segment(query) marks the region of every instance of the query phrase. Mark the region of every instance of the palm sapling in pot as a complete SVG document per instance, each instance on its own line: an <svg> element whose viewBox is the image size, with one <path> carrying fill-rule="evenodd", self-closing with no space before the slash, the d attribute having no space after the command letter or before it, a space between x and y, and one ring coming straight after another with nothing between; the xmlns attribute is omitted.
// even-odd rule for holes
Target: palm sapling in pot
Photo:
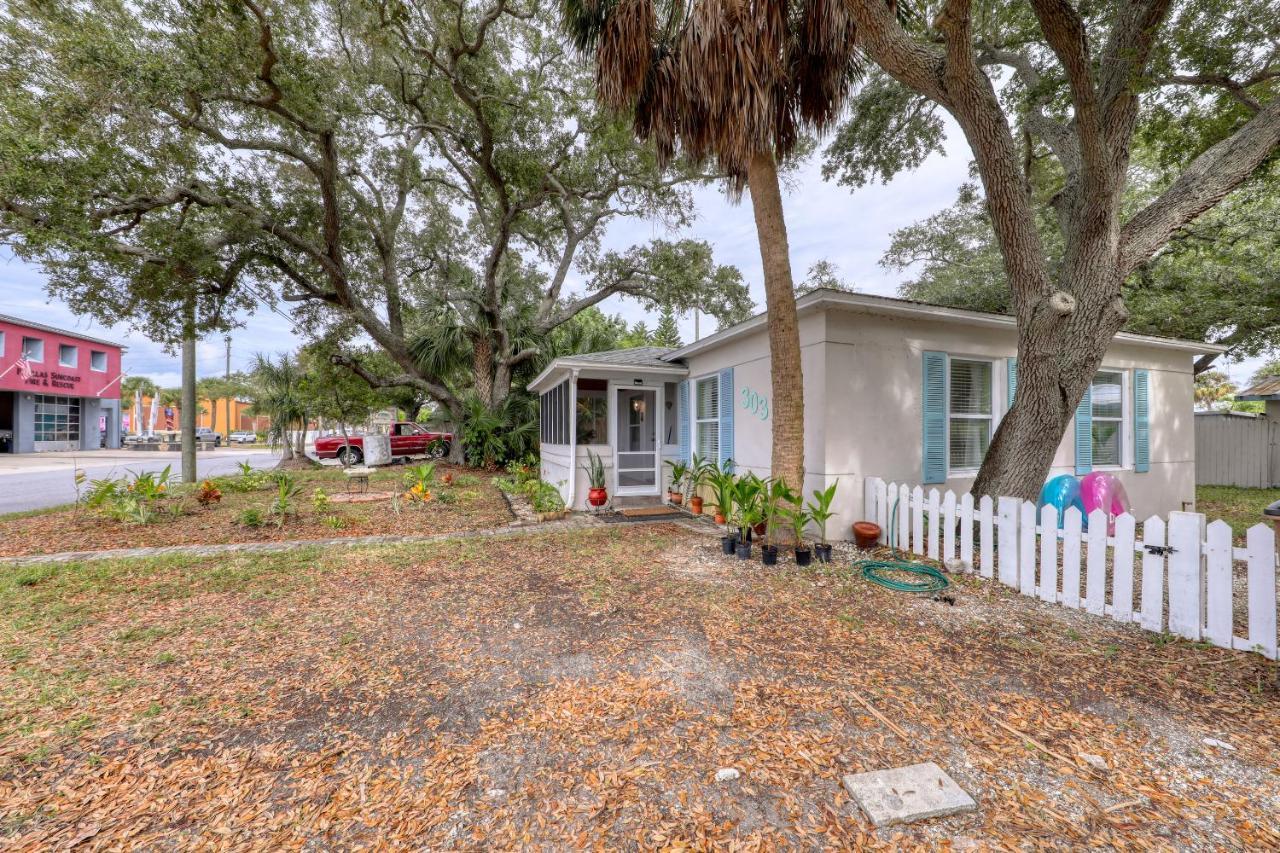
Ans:
<svg viewBox="0 0 1280 853"><path fill-rule="evenodd" d="M815 546L815 553L819 562L826 563L830 561L832 547L826 537L826 525L830 518L836 513L831 509L838 486L838 479L824 490L813 490L813 500L807 503L806 509L809 517L818 528L820 541Z"/></svg>
<svg viewBox="0 0 1280 853"><path fill-rule="evenodd" d="M669 460L665 463L671 468L671 480L668 495L669 502L678 506L683 503L683 483L689 472L689 466L681 460Z"/></svg>
<svg viewBox="0 0 1280 853"><path fill-rule="evenodd" d="M764 565L776 565L778 550L774 537L775 530L781 520L782 502L791 500L792 496L790 490L782 480L766 480L760 495L760 506L765 530L761 550Z"/></svg>
<svg viewBox="0 0 1280 853"><path fill-rule="evenodd" d="M730 469L731 463L726 463L719 467L714 466L709 476L709 483L716 506L715 522L725 525L725 533L722 537L723 554L728 555L734 554L738 536L729 523L734 510L735 478Z"/></svg>
<svg viewBox="0 0 1280 853"><path fill-rule="evenodd" d="M807 566L811 564L812 551L805 542L803 537L805 528L810 519L809 514L804 507L802 494L796 493L791 496L791 507L785 512L791 525L794 537L794 553L796 564L800 566Z"/></svg>

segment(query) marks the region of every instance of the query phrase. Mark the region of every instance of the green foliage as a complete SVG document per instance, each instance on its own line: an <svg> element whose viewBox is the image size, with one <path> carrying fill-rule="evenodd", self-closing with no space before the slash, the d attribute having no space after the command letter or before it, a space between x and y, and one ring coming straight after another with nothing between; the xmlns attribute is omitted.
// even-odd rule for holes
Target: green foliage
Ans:
<svg viewBox="0 0 1280 853"><path fill-rule="evenodd" d="M606 482L606 476L602 458L598 455L588 449L587 453L588 457L587 463L580 467L588 474L589 487L593 489L601 489L605 488Z"/></svg>
<svg viewBox="0 0 1280 853"><path fill-rule="evenodd" d="M674 493L682 493L685 486L685 482L690 472L690 466L681 460L676 459L672 460L666 460L665 465L671 469L671 480L669 488Z"/></svg>
<svg viewBox="0 0 1280 853"><path fill-rule="evenodd" d="M526 485L525 490L534 510L538 512L556 512L563 511L565 507L563 500L557 488L551 484L537 479Z"/></svg>
<svg viewBox="0 0 1280 853"><path fill-rule="evenodd" d="M283 472L278 472L276 479L276 492L268 508L268 514L274 518L278 527L282 528L289 517L298 515L295 503L297 497L301 491L301 486L295 482L291 476Z"/></svg>
<svg viewBox="0 0 1280 853"><path fill-rule="evenodd" d="M316 514L323 515L331 508L332 501L329 495L323 488L318 487L313 490L311 497L311 501L312 507Z"/></svg>
<svg viewBox="0 0 1280 853"><path fill-rule="evenodd" d="M514 393L495 409L489 409L479 398L470 397L465 401L461 433L465 458L469 465L492 469L510 460L523 458L532 454L536 448L538 407L537 400L523 393Z"/></svg>
<svg viewBox="0 0 1280 853"><path fill-rule="evenodd" d="M755 473L749 472L735 480L733 493L734 521L740 530L741 538L745 541L748 530L763 520L763 514L761 505L765 484Z"/></svg>
<svg viewBox="0 0 1280 853"><path fill-rule="evenodd" d="M804 534L806 526L812 519L808 510L804 505L803 494L799 492L788 492L788 504L785 510L785 516L790 525L796 548L801 550L804 546Z"/></svg>
<svg viewBox="0 0 1280 853"><path fill-rule="evenodd" d="M680 337L675 313L669 306L662 308L659 322L652 337L653 345L661 347L678 348L684 345Z"/></svg>
<svg viewBox="0 0 1280 853"><path fill-rule="evenodd" d="M812 494L812 500L807 503L805 508L808 514L808 518L818 526L821 544L827 544L826 524L835 513L832 508L839 483L838 479L823 490L814 490Z"/></svg>
<svg viewBox="0 0 1280 853"><path fill-rule="evenodd" d="M759 492L759 510L761 519L765 524L765 544L772 544L774 539L774 533L779 522L787 517L786 512L786 505L795 500L795 493L781 480L770 479L763 482Z"/></svg>
<svg viewBox="0 0 1280 853"><path fill-rule="evenodd" d="M725 516L726 524L731 523L734 512L736 492L736 479L732 469L733 465L732 461L727 460L718 466L711 465L707 479L712 492L712 499L716 506L719 514Z"/></svg>
<svg viewBox="0 0 1280 853"><path fill-rule="evenodd" d="M1226 373L1218 370L1210 370L1200 373L1195 377L1193 394L1196 407L1206 409L1220 408L1219 404L1225 403L1229 407L1232 396L1237 392L1237 387L1229 379Z"/></svg>
<svg viewBox="0 0 1280 853"><path fill-rule="evenodd" d="M258 528L263 526L266 522L266 518L262 510L257 507L245 507L239 514L236 519L236 524L242 527L249 528Z"/></svg>
<svg viewBox="0 0 1280 853"><path fill-rule="evenodd" d="M823 177L829 180L835 177L840 185L859 188L873 181L886 183L900 172L918 168L929 155L942 150L944 127L937 105L907 88L878 68L868 73L868 79L851 102L848 118L841 124L824 153Z"/></svg>
<svg viewBox="0 0 1280 853"><path fill-rule="evenodd" d="M425 463L408 468L402 476L402 482L408 492L416 496L425 496L430 493L430 489L434 481L436 467L434 463Z"/></svg>

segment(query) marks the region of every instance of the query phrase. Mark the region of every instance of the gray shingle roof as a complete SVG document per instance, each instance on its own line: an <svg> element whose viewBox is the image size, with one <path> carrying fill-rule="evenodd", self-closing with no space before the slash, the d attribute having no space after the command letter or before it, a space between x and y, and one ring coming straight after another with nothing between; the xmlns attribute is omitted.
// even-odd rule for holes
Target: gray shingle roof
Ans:
<svg viewBox="0 0 1280 853"><path fill-rule="evenodd" d="M635 366L661 368L672 368L672 364L662 360L662 357L674 351L673 348L646 346L570 356L566 359L576 362L588 362L608 365Z"/></svg>

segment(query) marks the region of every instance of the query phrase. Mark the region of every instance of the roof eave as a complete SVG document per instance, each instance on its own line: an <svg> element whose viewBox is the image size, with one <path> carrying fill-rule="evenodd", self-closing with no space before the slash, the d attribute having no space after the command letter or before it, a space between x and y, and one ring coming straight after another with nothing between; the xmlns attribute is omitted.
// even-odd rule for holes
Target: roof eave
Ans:
<svg viewBox="0 0 1280 853"><path fill-rule="evenodd" d="M919 319L933 319L992 328L1016 328L1016 319L1010 316L887 299L873 295L829 290L816 290L797 300L797 314L820 308L830 307L856 308L882 314ZM662 360L671 361L683 359L750 333L767 322L767 312L762 312L747 320L667 354ZM1173 338L1164 338L1120 331L1113 340L1124 343L1135 343L1196 354L1223 354L1227 348L1221 345Z"/></svg>
<svg viewBox="0 0 1280 853"><path fill-rule="evenodd" d="M540 391L544 386L551 387L559 383L549 383L545 381L561 370L592 370L609 373L643 373L667 376L685 376L689 372L686 367L673 364L668 367L660 367L644 365L611 364L592 361L586 361L569 358L559 358L552 361L542 372L525 386L530 391Z"/></svg>

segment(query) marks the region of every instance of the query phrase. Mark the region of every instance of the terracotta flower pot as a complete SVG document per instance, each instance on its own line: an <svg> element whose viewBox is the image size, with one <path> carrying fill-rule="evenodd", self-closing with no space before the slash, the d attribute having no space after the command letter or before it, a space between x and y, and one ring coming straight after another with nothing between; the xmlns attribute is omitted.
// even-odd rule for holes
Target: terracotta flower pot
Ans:
<svg viewBox="0 0 1280 853"><path fill-rule="evenodd" d="M604 505L608 499L606 488L591 488L588 493L587 502L590 506L598 508Z"/></svg>
<svg viewBox="0 0 1280 853"><path fill-rule="evenodd" d="M714 520L717 525L724 525L727 520L726 516L721 512L717 511L714 516Z"/></svg>
<svg viewBox="0 0 1280 853"><path fill-rule="evenodd" d="M696 515L702 513L703 509L703 498L696 495L690 498L689 507L691 512Z"/></svg>
<svg viewBox="0 0 1280 853"><path fill-rule="evenodd" d="M875 547L881 534L881 529L879 525L875 523L866 521L859 521L852 524L852 529L857 546L862 549L867 549Z"/></svg>
<svg viewBox="0 0 1280 853"><path fill-rule="evenodd" d="M670 501L675 505L682 505L683 501L683 492L674 492L674 491L670 493Z"/></svg>

